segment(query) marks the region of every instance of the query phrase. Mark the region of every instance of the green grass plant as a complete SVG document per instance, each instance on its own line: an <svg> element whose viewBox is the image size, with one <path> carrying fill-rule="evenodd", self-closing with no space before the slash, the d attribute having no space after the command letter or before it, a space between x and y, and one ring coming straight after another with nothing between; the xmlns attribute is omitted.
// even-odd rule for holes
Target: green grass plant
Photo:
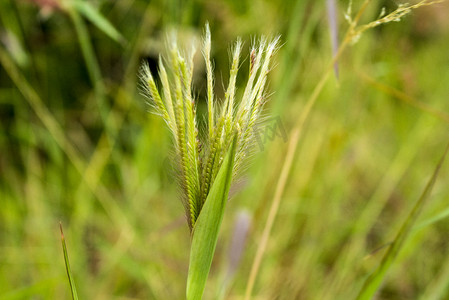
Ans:
<svg viewBox="0 0 449 300"><path fill-rule="evenodd" d="M16 1L0 1L0 299L71 299L72 293L65 264L70 253L70 273L79 299L117 300L134 299L356 299L360 293L366 299L444 299L448 298L449 268L447 232L449 228L447 164L443 164L419 214L409 217L434 171L448 138L449 107L447 102L449 75L447 51L449 46L448 1L416 1L399 5L392 1L335 1L336 7L328 12L325 1L226 0L208 1ZM332 49L329 31L339 35L339 52ZM63 222L67 249L62 251L58 223ZM282 36L272 48L275 56L267 55L273 40L261 38ZM246 225L238 225L235 217L245 210ZM330 26L329 13L339 21ZM337 62L338 79L333 69Z"/></svg>
<svg viewBox="0 0 449 300"><path fill-rule="evenodd" d="M159 58L159 72L163 93L159 92L148 65L143 64L142 77L145 82L145 89L157 114L161 116L173 134L178 172L182 199L185 209L187 221L192 234L192 244L190 256L189 273L187 281L187 299L201 299L215 248L232 177L236 175L254 143L254 131L259 122L267 96L265 89L271 59L277 50L279 38L269 41L262 37L258 44L253 46L250 54L249 77L242 98L238 103L235 99L236 81L239 65L242 42L238 39L232 50L232 59L228 85L223 102L218 102L213 90L213 78L210 55L211 49L211 37L209 25L206 24L203 52L207 73L207 136L203 141L199 133L200 129L197 122L195 99L192 94L193 58L196 50L193 45L186 57L180 54L175 36L171 36L169 52L171 56L169 60L171 74L168 75L161 58ZM196 226L198 219L202 221Z"/></svg>

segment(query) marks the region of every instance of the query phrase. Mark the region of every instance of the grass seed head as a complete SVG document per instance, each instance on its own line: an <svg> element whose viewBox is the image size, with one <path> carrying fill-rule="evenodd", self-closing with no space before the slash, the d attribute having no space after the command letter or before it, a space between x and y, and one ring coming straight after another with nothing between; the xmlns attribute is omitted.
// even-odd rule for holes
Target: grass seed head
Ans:
<svg viewBox="0 0 449 300"><path fill-rule="evenodd" d="M231 142L236 136L237 150L235 154L233 172L237 174L253 143L253 137L251 133L260 118L266 97L266 84L272 57L278 48L279 37L269 40L264 37L252 48L250 55L250 72L243 95L240 99L236 99L236 84L242 47L242 42L239 38L232 48L232 54L229 80L222 105L217 105L217 98L214 94L214 80L211 56L211 35L209 25L206 23L202 51L206 66L207 80L207 105L208 109L207 124L207 133L204 138L200 139L194 97L192 93L193 59L195 51L193 46L186 56L179 51L176 35L171 35L169 46L170 57L167 61L167 69L162 59L159 59L159 75L162 87L162 92L157 88L154 78L148 66L144 64L142 68L141 77L145 87L144 91L151 100L155 113L162 116L173 134L174 146L182 197L189 226L192 231Z"/></svg>

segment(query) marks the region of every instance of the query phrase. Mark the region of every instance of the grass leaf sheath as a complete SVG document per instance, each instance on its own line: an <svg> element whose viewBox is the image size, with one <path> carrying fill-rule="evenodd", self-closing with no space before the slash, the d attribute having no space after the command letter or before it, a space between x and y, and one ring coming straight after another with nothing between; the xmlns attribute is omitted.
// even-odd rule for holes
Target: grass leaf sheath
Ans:
<svg viewBox="0 0 449 300"><path fill-rule="evenodd" d="M224 213L232 177L235 152L236 152L236 139L234 139L213 185L199 217L196 223L193 234L190 256L189 270L187 284L186 296L188 300L201 299L203 294L207 278L209 272L218 237L219 230Z"/></svg>

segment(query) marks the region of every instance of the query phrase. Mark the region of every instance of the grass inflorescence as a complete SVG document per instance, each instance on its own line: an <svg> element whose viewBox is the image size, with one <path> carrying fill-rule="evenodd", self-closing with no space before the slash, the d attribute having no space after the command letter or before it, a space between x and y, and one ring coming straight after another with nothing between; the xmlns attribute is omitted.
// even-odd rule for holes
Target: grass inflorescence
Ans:
<svg viewBox="0 0 449 300"><path fill-rule="evenodd" d="M447 136L448 122L447 84L449 76L446 50L449 46L448 1L435 0L393 1L273 1L185 1L64 1L28 1L25 6L16 1L0 1L0 177L0 299L72 299L111 299L116 298L167 299L255 299L448 299L449 258L445 241L449 224L447 165L434 169ZM269 89L261 71L272 40L263 38L249 45L238 39L230 48L226 40L231 37L269 34L282 33L283 47L275 56L280 65L269 76ZM153 59L155 53L167 53L143 80L154 114L150 121L139 97L136 76L143 57ZM244 191L228 202L230 183L242 172L253 142L255 151L261 150L248 169ZM203 39L190 46L171 36L165 52L160 33L174 26L183 34L204 31ZM269 112L285 126L284 143L269 134L280 128L263 124L260 113L267 98L273 99ZM233 215L244 209L252 222L231 232ZM189 235L180 201L161 201L161 197L171 200L176 191L182 196L191 230ZM165 143L168 134L175 141L169 167ZM165 176L173 164L177 166L177 185ZM55 232L60 220L69 234L59 239ZM210 32L197 22L214 19ZM171 130L160 130L164 119ZM329 41L329 29L335 40Z"/></svg>
<svg viewBox="0 0 449 300"><path fill-rule="evenodd" d="M151 99L151 103L156 113L162 117L171 131L173 136L175 148L175 160L180 174L179 180L182 191L182 197L190 229L192 230L205 202L233 138L237 135L233 171L235 175L244 161L253 142L253 131L260 117L267 97L266 88L267 76L270 70L271 59L278 47L279 37L271 40L262 37L258 43L252 46L250 54L250 65L249 76L241 99L236 102L236 81L239 68L242 48L242 42L239 38L233 46L229 82L223 100L219 102L214 93L214 80L211 56L211 33L207 24L202 49L206 66L207 78L207 133L204 138L200 137L195 97L192 92L193 60L196 50L194 46L185 55L179 50L175 35L170 36L169 49L170 57L165 61L159 57L159 75L162 87L158 89L154 77L146 63L142 67L142 77L145 83L145 92Z"/></svg>

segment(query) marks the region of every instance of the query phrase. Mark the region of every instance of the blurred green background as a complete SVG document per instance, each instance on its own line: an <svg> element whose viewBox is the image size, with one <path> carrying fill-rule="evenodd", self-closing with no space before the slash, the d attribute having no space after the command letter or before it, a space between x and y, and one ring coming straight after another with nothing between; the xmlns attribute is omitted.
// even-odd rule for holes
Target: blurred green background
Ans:
<svg viewBox="0 0 449 300"><path fill-rule="evenodd" d="M163 121L151 111L139 89L138 68L146 60L155 73L158 56L165 53L166 33L176 28L182 41L200 41L206 21L210 22L217 95L222 96L229 72L229 48L239 35L245 43L245 56L238 79L239 93L243 91L248 68L248 47L261 35L281 35L282 46L275 58L276 64L270 76L267 114L278 120L287 133L287 142L280 135L268 136L263 126L264 147L257 148L242 182L234 188L236 194L229 202L204 299L214 299L221 287L226 299L243 299L249 273L285 156L290 131L332 57L325 1L228 0L144 1L0 0L0 299L70 299L70 290L66 276L58 226L62 222L80 299L183 299L188 265L190 238L170 163L171 139ZM369 31L344 52L339 63L339 77L332 75L316 103L306 125L256 283L253 299L353 299L365 279L379 263L386 249L423 190L448 141L449 105L449 7L446 3L420 8L401 20ZM449 196L449 166L445 165L415 230L397 259L377 297L383 299L447 299L449 278L448 234ZM236 218L243 210L252 219L240 263L227 285L223 284L230 261L230 246ZM198 50L194 83L200 112L205 103L205 68ZM362 19L362 23L374 20L384 6L388 12L395 9L397 1L372 1ZM343 16L349 1L337 1L339 39L348 26ZM357 12L360 2L355 0L353 10Z"/></svg>

